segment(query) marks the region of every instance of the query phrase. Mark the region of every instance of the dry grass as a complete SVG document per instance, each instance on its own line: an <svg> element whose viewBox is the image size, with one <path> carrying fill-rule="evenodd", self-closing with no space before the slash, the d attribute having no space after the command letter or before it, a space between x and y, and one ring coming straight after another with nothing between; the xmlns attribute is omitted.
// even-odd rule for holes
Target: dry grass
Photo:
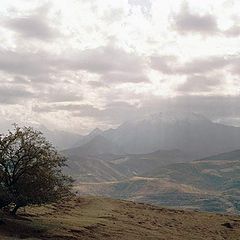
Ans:
<svg viewBox="0 0 240 240"><path fill-rule="evenodd" d="M119 239L129 240L133 239L152 240L164 239L169 240L173 239L184 240L199 240L204 239L221 240L225 239L234 240L240 240L240 216L231 216L216 214L202 213L191 211L176 210L157 207L149 205L117 200L103 198L89 197L84 198L77 198L65 203L57 204L45 207L37 207L27 208L25 212L21 212L17 220L16 219L2 215L2 219L0 223L0 239L25 239L23 238L34 239L75 240L79 239L84 240L97 239L101 240L108 239L114 240Z"/></svg>

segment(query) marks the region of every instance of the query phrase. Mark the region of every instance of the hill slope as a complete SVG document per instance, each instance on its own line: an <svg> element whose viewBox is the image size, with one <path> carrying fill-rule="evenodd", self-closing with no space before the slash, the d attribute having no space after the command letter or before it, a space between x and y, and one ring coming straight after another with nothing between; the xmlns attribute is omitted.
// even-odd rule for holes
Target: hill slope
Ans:
<svg viewBox="0 0 240 240"><path fill-rule="evenodd" d="M167 206L199 209L204 211L221 212L240 213L240 158L237 159L236 151L228 153L222 154L217 157L213 157L205 160L201 160L184 163L175 163L160 167L150 172L139 177L134 177L127 180L104 183L87 183L89 184L79 183L76 187L80 194L85 194L100 195L118 198L134 200L144 202L161 204ZM221 157L227 160L214 160ZM230 160L232 156L234 160Z"/></svg>
<svg viewBox="0 0 240 240"><path fill-rule="evenodd" d="M240 149L229 152L219 154L212 156L202 159L203 160L240 160L240 150L238 150Z"/></svg>
<svg viewBox="0 0 240 240"><path fill-rule="evenodd" d="M84 198L74 199L66 203L52 205L47 207L41 207L27 208L25 213L23 212L17 220L6 216L2 216L0 232L0 239L13 240L21 239L66 240L88 240L93 239L126 240L170 240L199 240L203 239L206 240L211 239L220 240L224 239L233 240L238 240L240 235L240 216L221 215L206 213L202 213L191 211L174 210L143 204L109 199L88 197Z"/></svg>
<svg viewBox="0 0 240 240"><path fill-rule="evenodd" d="M62 152L68 159L68 166L65 170L66 173L72 175L77 182L98 182L115 181L127 179L130 177L142 174L153 170L161 166L172 163L191 161L191 156L179 150L161 150L147 154L125 154L116 146L112 144L102 136L97 136L89 142L80 147L66 150Z"/></svg>

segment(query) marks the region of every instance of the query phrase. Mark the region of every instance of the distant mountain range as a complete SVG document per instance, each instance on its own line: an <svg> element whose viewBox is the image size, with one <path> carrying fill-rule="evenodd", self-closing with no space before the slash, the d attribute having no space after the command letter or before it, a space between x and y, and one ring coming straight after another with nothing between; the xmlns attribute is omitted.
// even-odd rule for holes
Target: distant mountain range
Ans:
<svg viewBox="0 0 240 240"><path fill-rule="evenodd" d="M79 147L89 142L97 136L102 136L114 145L120 149L125 153L132 154L144 154L157 151L160 149L167 150L177 149L191 155L196 159L229 151L240 148L240 128L221 124L213 122L200 115L192 113L177 113L170 112L151 115L145 118L130 122L127 122L115 129L111 129L104 131L97 129L93 130L88 136L74 137L75 143L71 146Z"/></svg>
<svg viewBox="0 0 240 240"><path fill-rule="evenodd" d="M103 137L112 144L113 150L109 149L108 153L114 152L116 147L124 153L131 154L145 154L160 150L168 150L177 149L183 152L190 154L193 158L198 159L208 156L230 151L240 148L240 128L238 127L228 126L213 122L202 116L197 114L191 113L164 112L156 114L134 121L124 123L115 129L110 129L103 131L97 128L87 135L83 136L76 133L69 133L61 131L51 131L46 128L42 127L40 129L49 140L60 150L65 149L76 148L88 143L97 136L101 136ZM95 142L95 148L97 143Z"/></svg>
<svg viewBox="0 0 240 240"><path fill-rule="evenodd" d="M76 178L76 188L80 194L86 194L101 195L113 197L160 204L177 207L194 208L208 211L240 213L240 149L240 128L225 125L213 122L200 115L191 113L161 113L123 124L117 128L104 131L96 129L86 136L75 135L71 142L66 136L65 140L71 147L61 152L68 158L68 166L64 171Z"/></svg>

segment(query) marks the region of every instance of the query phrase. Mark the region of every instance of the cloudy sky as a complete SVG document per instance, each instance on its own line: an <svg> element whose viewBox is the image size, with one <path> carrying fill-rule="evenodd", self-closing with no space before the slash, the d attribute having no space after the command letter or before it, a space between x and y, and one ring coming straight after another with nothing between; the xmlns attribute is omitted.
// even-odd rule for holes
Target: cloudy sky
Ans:
<svg viewBox="0 0 240 240"><path fill-rule="evenodd" d="M95 127L105 128L116 126L125 121L137 118L142 115L162 111L171 110L199 112L217 121L221 121L229 124L240 125L239 83L240 69L240 0L183 1L179 0L61 0L36 1L32 0L1 0L0 5L0 124L2 128L13 122L24 124L43 124L49 128L84 133Z"/></svg>

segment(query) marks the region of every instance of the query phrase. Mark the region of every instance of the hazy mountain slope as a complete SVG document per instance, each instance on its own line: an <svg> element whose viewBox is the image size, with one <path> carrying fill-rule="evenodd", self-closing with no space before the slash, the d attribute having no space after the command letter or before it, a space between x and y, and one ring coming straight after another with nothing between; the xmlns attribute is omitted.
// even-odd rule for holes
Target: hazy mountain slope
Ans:
<svg viewBox="0 0 240 240"><path fill-rule="evenodd" d="M112 129L102 132L101 135L118 145L121 146L126 153L138 153L142 154L156 151L159 149L178 149L194 155L194 158L200 158L209 155L217 154L221 152L231 151L240 147L240 128L214 123L202 116L191 113L175 113L171 112L169 113L161 113L149 116L143 119L125 123L116 129Z"/></svg>
<svg viewBox="0 0 240 240"><path fill-rule="evenodd" d="M76 142L78 142L85 137L82 136L78 134L55 130L50 130L44 126L42 125L38 127L38 128L44 135L48 141L52 143L57 149L61 150L70 148L74 146Z"/></svg>
<svg viewBox="0 0 240 240"><path fill-rule="evenodd" d="M46 133L48 138L62 147L67 145L71 147L73 146L77 147L82 146L90 142L98 136L102 136L112 144L119 147L121 151L130 154L144 154L157 151L160 149L170 150L174 149L178 149L193 156L193 159L201 158L212 155L234 150L240 148L240 128L231 126L226 126L222 124L212 122L203 116L193 113L163 112L140 119L122 124L117 128L104 131L99 129L95 129L87 135L83 137L77 135L69 139L71 135L68 136L63 134L62 137L54 136L54 133ZM62 139L60 143L58 139Z"/></svg>
<svg viewBox="0 0 240 240"><path fill-rule="evenodd" d="M66 150L62 152L68 159L68 167L65 172L71 175L78 181L87 182L113 181L127 179L130 177L154 170L159 167L170 163L183 162L189 161L192 158L188 155L178 150L159 150L159 151L147 154L123 154L120 149L101 136L99 136L80 147ZM122 153L121 155L117 155L117 153Z"/></svg>
<svg viewBox="0 0 240 240"><path fill-rule="evenodd" d="M83 145L82 146L69 149L63 151L65 154L78 157L87 156L95 156L105 154L111 154L120 155L124 154L124 153L120 147L107 139L104 137L99 135L97 136L96 136L88 142Z"/></svg>
<svg viewBox="0 0 240 240"><path fill-rule="evenodd" d="M36 207L26 208L26 212L22 212L20 218L14 219L6 215L1 217L0 239L26 239L59 240L75 240L79 239L84 240L102 239L117 240L161 240L165 239L178 240L207 240L213 239L220 240L224 239L233 240L238 240L240 233L240 218L237 216L212 214L208 213L201 213L193 211L186 211L171 209L167 209L160 207L143 204L138 204L131 202L110 199L86 197L87 198L77 198L67 202L51 205L44 207Z"/></svg>
<svg viewBox="0 0 240 240"><path fill-rule="evenodd" d="M78 139L72 147L78 147L83 145L89 142L96 137L101 135L104 132L101 129L97 128L95 128L95 129L90 132L90 133L86 135L82 138Z"/></svg>

